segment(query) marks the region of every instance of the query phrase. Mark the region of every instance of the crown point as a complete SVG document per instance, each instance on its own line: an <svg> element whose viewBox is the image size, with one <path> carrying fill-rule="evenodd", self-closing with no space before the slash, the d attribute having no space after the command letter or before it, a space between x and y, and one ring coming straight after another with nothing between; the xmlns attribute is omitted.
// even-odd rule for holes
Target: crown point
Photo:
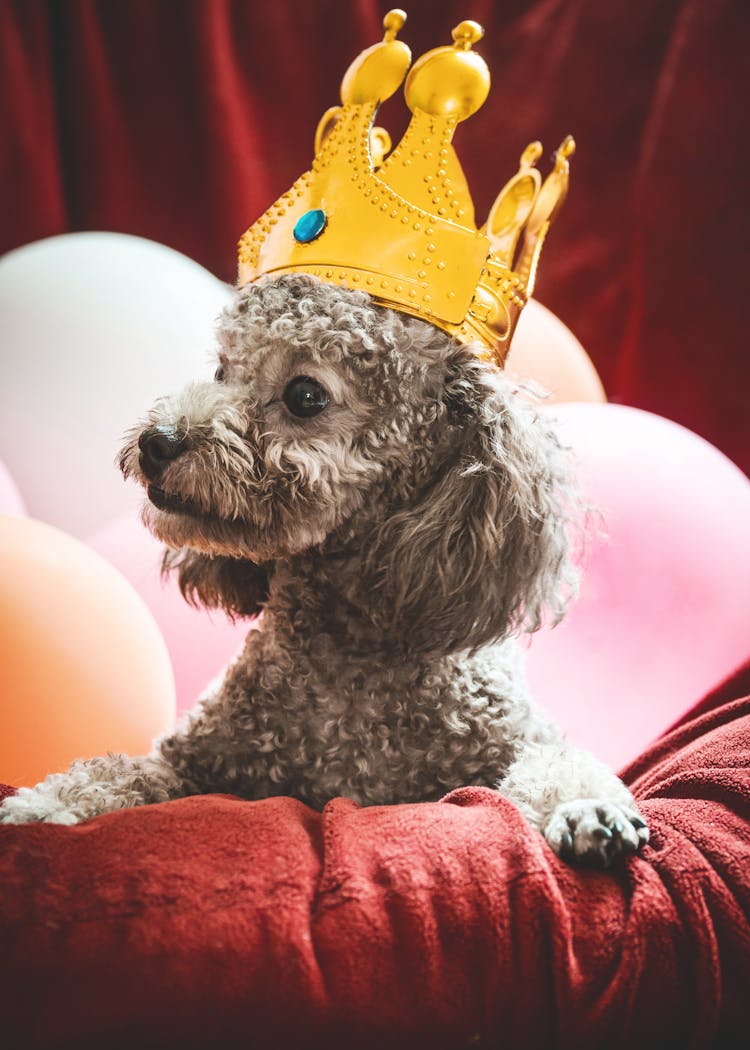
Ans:
<svg viewBox="0 0 750 1050"><path fill-rule="evenodd" d="M341 100L344 106L351 104L358 105L370 103L381 104L396 91L403 81L411 61L411 53L407 45L395 38L398 31L404 24L407 16L399 9L394 9L385 16L383 24L386 31L382 41L365 50L351 63L344 76L341 86Z"/></svg>
<svg viewBox="0 0 750 1050"><path fill-rule="evenodd" d="M403 27L407 19L406 13L401 9L391 9L385 16L383 20L383 27L385 31L384 40L386 43L394 40L397 34Z"/></svg>
<svg viewBox="0 0 750 1050"><path fill-rule="evenodd" d="M418 109L429 116L441 118L441 123L431 129L441 158L451 141L457 124L474 114L483 104L489 92L490 77L487 65L479 54L471 50L473 44L482 38L484 31L479 23L467 20L453 28L453 46L438 47L422 55L408 73L404 88L406 102L414 114Z"/></svg>
<svg viewBox="0 0 750 1050"><path fill-rule="evenodd" d="M541 142L537 140L528 145L521 155L520 164L522 168L535 166L537 162L540 158L543 152L543 147Z"/></svg>
<svg viewBox="0 0 750 1050"><path fill-rule="evenodd" d="M454 43L454 47L459 50L468 50L484 36L484 28L478 23L471 20L464 20L452 30L452 36Z"/></svg>
<svg viewBox="0 0 750 1050"><path fill-rule="evenodd" d="M569 134L563 141L557 151L559 156L566 159L572 156L575 152L576 146L575 139Z"/></svg>

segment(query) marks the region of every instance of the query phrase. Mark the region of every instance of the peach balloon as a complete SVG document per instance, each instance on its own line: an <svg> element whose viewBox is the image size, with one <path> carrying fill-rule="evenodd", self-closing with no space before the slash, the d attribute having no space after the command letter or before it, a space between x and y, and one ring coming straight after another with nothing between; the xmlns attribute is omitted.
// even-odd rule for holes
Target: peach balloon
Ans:
<svg viewBox="0 0 750 1050"><path fill-rule="evenodd" d="M592 362L580 342L558 317L533 298L522 312L506 364L506 371L513 379L530 380L542 387L548 394L547 402L605 402L606 396L602 383Z"/></svg>
<svg viewBox="0 0 750 1050"><path fill-rule="evenodd" d="M170 729L175 717L174 683L168 653L158 629L142 600L114 568L82 543L55 528L31 519L0 516L0 780L18 786L34 784L47 774L65 769L71 761L113 751L135 754L149 751L153 737Z"/></svg>

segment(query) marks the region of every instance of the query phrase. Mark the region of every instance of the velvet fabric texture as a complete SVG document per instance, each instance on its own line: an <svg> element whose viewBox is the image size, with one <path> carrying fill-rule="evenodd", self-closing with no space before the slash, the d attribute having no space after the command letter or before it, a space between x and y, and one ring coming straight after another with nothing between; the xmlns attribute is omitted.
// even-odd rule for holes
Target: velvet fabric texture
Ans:
<svg viewBox="0 0 750 1050"><path fill-rule="evenodd" d="M75 828L41 825L0 827L0 1030L13 1048L161 1047L408 1048L671 1047L744 1046L750 1020L750 699L728 699L750 689L750 667L638 759L625 774L652 829L652 845L609 873L574 869L559 860L509 803L485 788L459 788L439 803L363 809L337 798L320 815L288 797L246 803L230 796L205 796L110 814Z"/></svg>
<svg viewBox="0 0 750 1050"><path fill-rule="evenodd" d="M571 327L591 353L611 398L667 416L705 436L746 470L750 469L750 433L747 420L746 275L750 268L750 208L744 206L750 157L746 95L750 6L742 0L658 0L636 5L631 0L442 0L410 0L404 36L415 56L450 39L450 28L466 17L478 19L488 31L479 48L490 65L494 85L488 103L456 135L481 221L528 140L543 139L545 164L567 131L578 139L570 196L551 234L540 272L539 297ZM254 1L222 0L155 3L150 0L1 0L0 13L0 191L4 205L0 250L69 230L104 229L142 235L175 247L227 279L235 277L235 243L245 228L311 164L314 127L324 111L338 101L339 81L351 57L380 38L387 0ZM401 93L383 107L383 122L397 135L406 123Z"/></svg>

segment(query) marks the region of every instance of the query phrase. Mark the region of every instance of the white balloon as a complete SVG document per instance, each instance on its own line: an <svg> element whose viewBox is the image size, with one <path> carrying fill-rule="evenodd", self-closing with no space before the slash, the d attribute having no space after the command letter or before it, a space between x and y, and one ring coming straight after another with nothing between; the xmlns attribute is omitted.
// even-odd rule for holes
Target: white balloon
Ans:
<svg viewBox="0 0 750 1050"><path fill-rule="evenodd" d="M15 250L0 260L0 453L20 489L29 514L83 537L141 501L141 489L123 481L115 461L125 431L136 423L157 397L177 391L187 381L212 376L215 320L232 295L231 288L186 256L149 240L113 233L77 233L46 239Z"/></svg>

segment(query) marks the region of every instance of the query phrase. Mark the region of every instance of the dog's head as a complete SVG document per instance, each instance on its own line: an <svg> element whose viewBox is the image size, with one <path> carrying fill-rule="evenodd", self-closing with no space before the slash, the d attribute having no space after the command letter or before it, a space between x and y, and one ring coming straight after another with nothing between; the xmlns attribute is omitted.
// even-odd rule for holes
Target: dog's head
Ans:
<svg viewBox="0 0 750 1050"><path fill-rule="evenodd" d="M466 348L425 322L374 305L369 296L299 275L264 280L241 289L221 319L218 369L213 382L192 385L175 397L158 400L145 424L133 431L120 457L123 470L146 486L149 499L144 514L149 528L175 552L166 563L179 569L183 591L208 603L249 615L261 605L273 564L299 556L342 550L357 558L357 587L374 623L415 650L474 648L520 628L535 629L546 606L558 615L573 580L566 554L566 472L560 446L536 409L518 397L508 380Z"/></svg>

